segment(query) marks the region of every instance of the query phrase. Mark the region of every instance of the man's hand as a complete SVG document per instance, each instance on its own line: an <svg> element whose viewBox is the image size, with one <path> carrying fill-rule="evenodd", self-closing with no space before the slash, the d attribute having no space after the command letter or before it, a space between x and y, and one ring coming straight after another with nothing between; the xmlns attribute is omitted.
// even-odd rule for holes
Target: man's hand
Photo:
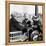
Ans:
<svg viewBox="0 0 46 46"><path fill-rule="evenodd" d="M24 26L26 26L21 23L19 23L20 25L24 27Z"/></svg>

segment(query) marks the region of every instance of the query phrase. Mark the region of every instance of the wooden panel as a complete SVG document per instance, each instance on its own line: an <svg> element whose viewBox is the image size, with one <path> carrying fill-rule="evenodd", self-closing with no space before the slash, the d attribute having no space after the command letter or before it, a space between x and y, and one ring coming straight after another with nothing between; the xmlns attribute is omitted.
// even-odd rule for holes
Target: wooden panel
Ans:
<svg viewBox="0 0 46 46"><path fill-rule="evenodd" d="M9 42L9 24L10 12L10 7L9 2L6 2L6 44L10 43Z"/></svg>
<svg viewBox="0 0 46 46"><path fill-rule="evenodd" d="M45 5L42 6L42 7L43 19L43 40L45 43L44 39L45 41Z"/></svg>

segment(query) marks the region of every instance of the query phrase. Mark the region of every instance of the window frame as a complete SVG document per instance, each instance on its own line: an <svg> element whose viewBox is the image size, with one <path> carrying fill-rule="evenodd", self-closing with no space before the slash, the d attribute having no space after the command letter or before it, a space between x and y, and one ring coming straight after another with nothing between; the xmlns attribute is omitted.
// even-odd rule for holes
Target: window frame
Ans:
<svg viewBox="0 0 46 46"><path fill-rule="evenodd" d="M44 43L45 41L45 3L39 2L41 3L35 2L26 2L14 1L6 1L6 10L5 8L6 12L6 18L5 16L6 23L6 27L5 25L6 31L6 45L10 45L9 39L10 41L9 32L10 34L9 29L10 28L9 25L10 13L10 4L14 4L17 5L15 4L20 5L35 5L42 6L42 12L43 18L42 16L43 20L42 18L43 28L43 41L36 41L24 42L15 42L14 45L17 44L26 44L39 43Z"/></svg>

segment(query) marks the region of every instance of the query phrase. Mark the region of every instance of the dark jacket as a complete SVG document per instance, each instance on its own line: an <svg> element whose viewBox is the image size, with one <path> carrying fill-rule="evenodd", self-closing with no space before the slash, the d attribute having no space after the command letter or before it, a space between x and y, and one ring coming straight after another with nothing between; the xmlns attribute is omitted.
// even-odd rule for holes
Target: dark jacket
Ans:
<svg viewBox="0 0 46 46"><path fill-rule="evenodd" d="M21 26L17 20L12 17L10 20L10 32L15 31L20 31L24 32L28 30L24 27L22 26Z"/></svg>

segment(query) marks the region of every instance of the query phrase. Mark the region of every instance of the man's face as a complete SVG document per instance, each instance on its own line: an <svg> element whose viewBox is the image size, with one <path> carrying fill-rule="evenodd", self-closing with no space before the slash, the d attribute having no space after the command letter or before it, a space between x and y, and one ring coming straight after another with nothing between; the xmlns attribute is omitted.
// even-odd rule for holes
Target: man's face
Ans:
<svg viewBox="0 0 46 46"><path fill-rule="evenodd" d="M23 15L24 16L23 14L17 14L15 15L14 16L14 17L17 21L22 23L22 22L24 19Z"/></svg>

